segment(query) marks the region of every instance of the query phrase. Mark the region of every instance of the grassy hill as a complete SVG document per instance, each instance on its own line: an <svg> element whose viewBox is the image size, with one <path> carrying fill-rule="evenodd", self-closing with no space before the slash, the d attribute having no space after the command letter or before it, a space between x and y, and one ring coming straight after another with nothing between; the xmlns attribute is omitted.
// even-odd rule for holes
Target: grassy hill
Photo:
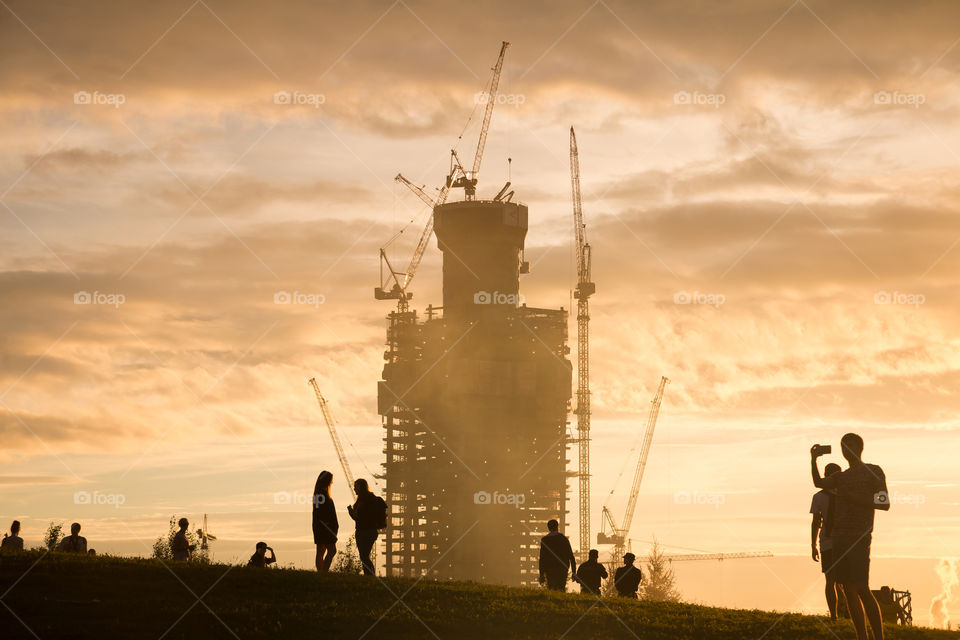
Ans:
<svg viewBox="0 0 960 640"><path fill-rule="evenodd" d="M0 636L4 638L205 638L430 638L451 639L547 638L736 639L855 639L850 623L830 624L827 618L770 612L722 609L691 605L593 599L584 596L466 583L443 583L402 579L378 579L286 569L259 570L225 565L165 565L157 561L105 557L93 558L34 552L0 557ZM960 639L960 633L888 627L888 639L925 638Z"/></svg>

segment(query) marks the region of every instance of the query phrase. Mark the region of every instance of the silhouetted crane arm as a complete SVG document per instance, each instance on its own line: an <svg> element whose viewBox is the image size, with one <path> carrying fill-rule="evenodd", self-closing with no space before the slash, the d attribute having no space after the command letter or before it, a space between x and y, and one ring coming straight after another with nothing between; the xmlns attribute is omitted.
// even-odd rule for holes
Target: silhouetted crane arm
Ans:
<svg viewBox="0 0 960 640"><path fill-rule="evenodd" d="M329 430L334 447L341 464L347 484L351 491L354 483L354 478L350 468L338 435L336 429L335 424L329 410L327 402L320 391L315 378L311 378L308 383L313 387L325 421Z"/></svg>
<svg viewBox="0 0 960 640"><path fill-rule="evenodd" d="M651 405L648 415L644 437L638 462L621 529L624 539L628 536L636 508L641 482L649 454L653 436L665 386L669 381L666 377L662 377L657 391Z"/></svg>
<svg viewBox="0 0 960 640"><path fill-rule="evenodd" d="M493 74L487 96L487 102L481 127L476 151L472 167L471 178L475 179L480 168L493 111L495 105L505 54L510 45L510 42L503 41L498 59L493 70Z"/></svg>

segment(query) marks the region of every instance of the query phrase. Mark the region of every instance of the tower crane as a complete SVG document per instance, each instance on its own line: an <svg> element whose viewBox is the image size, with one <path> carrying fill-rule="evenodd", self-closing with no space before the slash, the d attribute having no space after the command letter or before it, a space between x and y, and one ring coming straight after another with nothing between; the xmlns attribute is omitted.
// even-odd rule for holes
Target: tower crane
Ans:
<svg viewBox="0 0 960 640"><path fill-rule="evenodd" d="M647 419L644 436L624 517L620 526L617 525L609 508L605 504L602 511L603 517L603 525L597 540L598 544L614 544L613 557L614 566L625 552L627 537L634 515L638 499L640 486L648 457L665 387L670 381L664 376L660 381L657 391L651 403ZM611 533L605 532L608 525Z"/></svg>
<svg viewBox="0 0 960 640"><path fill-rule="evenodd" d="M315 378L310 378L309 383L315 392L317 400L319 404L325 421L329 430L334 447L340 461L345 478L350 491L353 492L354 479L338 435L336 429L335 424L330 412L327 402L320 391Z"/></svg>
<svg viewBox="0 0 960 640"><path fill-rule="evenodd" d="M449 171L437 197L432 199L422 187L417 186L400 174L396 176L395 180L411 189L432 210L445 203L451 188L464 188L465 200L474 200L476 194L477 176L479 172L494 108L497 101L498 90L505 54L511 43L503 41L489 86L486 92L486 104L478 142L471 169L469 171L464 168L456 150L451 150ZM398 312L407 312L411 295L407 290L409 285L415 275L426 250L433 231L433 215L432 211L422 231L406 271L398 272L389 263L384 248L380 250L381 273L380 287L375 288L375 298L380 300L387 299L398 299ZM384 264L388 268L385 275Z"/></svg>
<svg viewBox="0 0 960 640"><path fill-rule="evenodd" d="M722 553L707 553L685 554L669 554L662 556L671 562L678 561L719 560L757 558L766 558L773 557L772 553L767 550L762 552L744 552Z"/></svg>
<svg viewBox="0 0 960 640"><path fill-rule="evenodd" d="M579 530L580 554L585 559L590 549L590 425L591 419L589 373L589 297L595 293L596 288L591 279L591 249L585 238L585 225L583 221L578 150L574 127L570 127L570 164L577 271L577 285L573 295L577 299L578 371L577 404L576 410L579 452Z"/></svg>

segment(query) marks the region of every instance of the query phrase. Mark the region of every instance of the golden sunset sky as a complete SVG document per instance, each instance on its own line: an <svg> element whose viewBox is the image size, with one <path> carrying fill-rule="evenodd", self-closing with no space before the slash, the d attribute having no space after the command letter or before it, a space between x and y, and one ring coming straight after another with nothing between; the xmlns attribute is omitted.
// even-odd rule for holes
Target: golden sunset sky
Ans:
<svg viewBox="0 0 960 640"><path fill-rule="evenodd" d="M567 130L577 127L588 237L594 254L591 352L594 419L594 532L605 500L621 515L650 397L662 374L670 378L631 536L640 553L655 536L673 551L773 551L776 559L677 566L680 589L688 599L710 604L821 611L820 572L809 558L809 446L855 430L866 439L865 459L884 467L895 505L877 517L872 583L913 590L917 622L943 624L928 609L941 588L938 562L960 556L958 443L960 398L960 173L960 5L950 2L478 2L253 2L246 0L51 2L2 0L0 17L0 525L19 517L28 546L38 543L48 521L80 521L97 551L143 555L174 512L197 521L209 512L219 560L246 558L259 538L271 541L282 563L312 564L308 505L296 503L323 467L335 470L338 508L348 500L308 378L314 376L332 405L357 476L379 471L382 455L376 397L389 303L377 302L378 248L404 228L390 259L405 265L429 211L392 177L399 171L428 188L441 185L452 145L472 159L480 113L476 103L503 39L511 42L480 178L479 197L491 197L508 179L531 213L522 290L530 306L570 308L574 278ZM440 253L432 242L414 284L414 307L440 303ZM295 292L317 304L274 304L277 292ZM277 492L301 492L278 505ZM703 500L677 503L684 491ZM956 625L960 600L948 604ZM78 505L77 491L97 497Z"/></svg>

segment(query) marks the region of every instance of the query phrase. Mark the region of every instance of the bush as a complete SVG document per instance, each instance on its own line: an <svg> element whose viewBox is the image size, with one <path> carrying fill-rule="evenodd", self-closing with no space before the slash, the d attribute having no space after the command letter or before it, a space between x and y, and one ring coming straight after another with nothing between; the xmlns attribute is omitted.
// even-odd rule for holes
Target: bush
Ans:
<svg viewBox="0 0 960 640"><path fill-rule="evenodd" d="M63 522L57 523L51 521L45 533L43 541L44 545L48 551L54 551L62 538L63 538Z"/></svg>
<svg viewBox="0 0 960 640"><path fill-rule="evenodd" d="M331 570L336 573L358 575L362 573L362 566L356 546L355 540L355 536L351 535L348 539L345 548L339 549L334 557L335 562Z"/></svg>

